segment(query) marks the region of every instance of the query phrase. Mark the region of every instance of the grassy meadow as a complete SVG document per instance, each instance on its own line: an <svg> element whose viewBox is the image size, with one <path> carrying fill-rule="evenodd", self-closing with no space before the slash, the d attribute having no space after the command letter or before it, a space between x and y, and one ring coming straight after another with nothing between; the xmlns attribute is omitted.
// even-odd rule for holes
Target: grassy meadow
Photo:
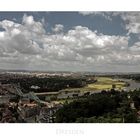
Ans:
<svg viewBox="0 0 140 140"><path fill-rule="evenodd" d="M106 90L108 90L112 89L112 85L114 85L115 89L120 90L122 90L125 86L125 82L121 81L117 80L119 79L115 79L108 77L96 77L97 81L97 82L89 84L84 87L80 88L68 88L62 91L78 91L79 89L79 92L90 91Z"/></svg>
<svg viewBox="0 0 140 140"><path fill-rule="evenodd" d="M92 89L97 90L110 90L112 87L113 84L115 87L115 89L120 90L124 88L125 86L125 82L121 81L120 81L117 79L115 79L107 77L97 77L97 82L90 84L87 85L87 87L91 89L92 91Z"/></svg>

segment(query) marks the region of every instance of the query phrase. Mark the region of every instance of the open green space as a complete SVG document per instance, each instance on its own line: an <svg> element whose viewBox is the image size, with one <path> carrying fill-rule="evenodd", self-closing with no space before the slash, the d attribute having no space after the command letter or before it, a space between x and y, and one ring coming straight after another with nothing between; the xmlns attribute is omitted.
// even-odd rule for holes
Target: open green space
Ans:
<svg viewBox="0 0 140 140"><path fill-rule="evenodd" d="M120 79L116 79L108 77L96 77L97 81L97 82L89 84L84 87L80 88L68 88L62 91L79 91L80 94L80 92L91 91L104 90L108 90L112 89L113 86L114 88L114 89L118 90L122 90L125 86L127 84L123 81L118 80Z"/></svg>
<svg viewBox="0 0 140 140"><path fill-rule="evenodd" d="M97 77L96 80L97 78L97 82L90 84L87 85L87 87L91 89L92 91L92 89L97 90L108 90L112 89L113 85L115 89L120 90L124 88L126 84L125 82L121 81L120 81L117 79L115 79L107 77Z"/></svg>

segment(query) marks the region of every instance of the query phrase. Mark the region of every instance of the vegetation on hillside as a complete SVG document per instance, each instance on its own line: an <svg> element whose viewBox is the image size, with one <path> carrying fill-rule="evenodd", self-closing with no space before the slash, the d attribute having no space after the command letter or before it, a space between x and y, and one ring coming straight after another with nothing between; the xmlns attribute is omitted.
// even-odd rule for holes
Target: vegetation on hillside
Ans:
<svg viewBox="0 0 140 140"><path fill-rule="evenodd" d="M55 115L56 117L55 121L59 123L71 123L75 122L80 123L119 123L123 122L128 123L134 123L139 122L139 117L137 112L139 111L140 107L140 91L136 91L125 93L127 92L121 92L113 90L110 91L102 92L98 94L94 94L89 96L86 98L81 98L69 103L70 104L66 103L64 106L64 107L57 111Z"/></svg>

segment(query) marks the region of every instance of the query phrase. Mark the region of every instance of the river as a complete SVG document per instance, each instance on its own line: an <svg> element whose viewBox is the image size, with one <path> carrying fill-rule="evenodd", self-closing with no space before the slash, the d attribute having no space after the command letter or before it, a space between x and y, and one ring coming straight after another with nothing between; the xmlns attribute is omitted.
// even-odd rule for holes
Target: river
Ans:
<svg viewBox="0 0 140 140"><path fill-rule="evenodd" d="M125 87L125 90L130 91L128 90L132 90L139 89L140 87L140 82L134 81L136 80L128 79L118 79L125 82L126 82L130 84L128 87Z"/></svg>
<svg viewBox="0 0 140 140"><path fill-rule="evenodd" d="M122 79L119 78L118 80L123 81L129 83L129 86L124 88L126 91L138 89L140 88L140 82L134 81L136 80L128 79L124 79L120 78ZM73 92L70 92L66 94L65 93L59 94L58 97L59 99L64 98L73 97L73 94L77 94ZM102 91L100 90L96 91L98 90L94 91L90 91L91 94L96 93L98 93ZM78 94L78 96L83 96L84 94L85 93L82 93Z"/></svg>

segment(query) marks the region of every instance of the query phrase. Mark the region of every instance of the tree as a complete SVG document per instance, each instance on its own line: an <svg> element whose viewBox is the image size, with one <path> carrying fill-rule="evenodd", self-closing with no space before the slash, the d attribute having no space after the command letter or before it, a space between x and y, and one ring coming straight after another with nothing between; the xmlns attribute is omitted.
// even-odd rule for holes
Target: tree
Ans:
<svg viewBox="0 0 140 140"><path fill-rule="evenodd" d="M112 89L115 89L116 87L116 85L114 83L112 86Z"/></svg>

